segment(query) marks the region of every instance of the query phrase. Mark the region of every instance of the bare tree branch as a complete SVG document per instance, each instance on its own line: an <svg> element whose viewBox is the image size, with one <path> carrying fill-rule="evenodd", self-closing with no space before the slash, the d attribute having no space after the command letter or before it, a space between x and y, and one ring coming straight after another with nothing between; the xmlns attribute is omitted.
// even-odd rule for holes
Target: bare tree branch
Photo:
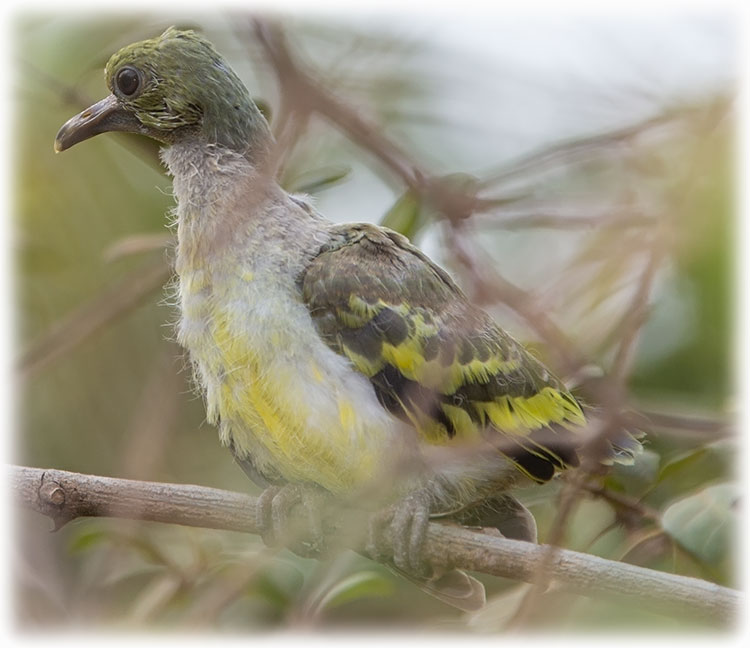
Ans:
<svg viewBox="0 0 750 648"><path fill-rule="evenodd" d="M425 547L425 558L434 564L468 569L498 576L531 582L537 575L540 561L548 561L549 573L558 586L570 592L591 597L606 596L637 603L642 607L668 615L693 616L726 623L735 619L741 600L739 592L702 580L661 572L558 548L551 556L546 546L512 540L435 521L429 526ZM57 528L78 517L107 516L211 528L258 533L256 515L257 499L246 495L207 487L137 481L79 474L65 471L12 466L11 479L16 501L51 518ZM388 546L391 540L386 529L382 541Z"/></svg>

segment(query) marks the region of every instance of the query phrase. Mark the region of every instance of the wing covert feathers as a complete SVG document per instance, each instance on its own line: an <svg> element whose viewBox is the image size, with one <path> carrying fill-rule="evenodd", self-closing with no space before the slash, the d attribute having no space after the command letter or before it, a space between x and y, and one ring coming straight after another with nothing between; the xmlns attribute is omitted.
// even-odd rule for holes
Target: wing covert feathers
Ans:
<svg viewBox="0 0 750 648"><path fill-rule="evenodd" d="M577 464L574 429L586 423L580 406L558 379L478 308L472 305L448 275L399 234L371 224L335 226L330 242L324 246L300 279L303 297L324 341L370 379L381 404L396 416L413 424L426 441L436 444L450 443L454 439L470 439L496 429L501 451L517 463L518 468L538 482L551 478L557 468Z"/></svg>

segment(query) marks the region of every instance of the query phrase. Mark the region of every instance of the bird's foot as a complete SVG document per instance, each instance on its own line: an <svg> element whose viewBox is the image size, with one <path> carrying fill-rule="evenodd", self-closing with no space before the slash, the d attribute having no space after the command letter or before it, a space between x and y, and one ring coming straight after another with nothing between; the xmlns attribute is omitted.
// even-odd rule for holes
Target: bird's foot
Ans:
<svg viewBox="0 0 750 648"><path fill-rule="evenodd" d="M316 487L297 484L287 484L283 486L270 486L263 491L258 499L256 522L264 543L269 547L285 546L302 557L316 557L322 553L325 543L323 519L328 498L324 492ZM292 515L294 508L302 507L304 514L297 517Z"/></svg>
<svg viewBox="0 0 750 648"><path fill-rule="evenodd" d="M420 490L409 494L397 503L371 516L369 520L366 552L375 560L381 562L392 562L395 567L414 576L429 576L432 572L432 567L423 559L423 548L431 511L431 498L426 491ZM386 527L390 527L391 534L392 550L385 550L379 541Z"/></svg>

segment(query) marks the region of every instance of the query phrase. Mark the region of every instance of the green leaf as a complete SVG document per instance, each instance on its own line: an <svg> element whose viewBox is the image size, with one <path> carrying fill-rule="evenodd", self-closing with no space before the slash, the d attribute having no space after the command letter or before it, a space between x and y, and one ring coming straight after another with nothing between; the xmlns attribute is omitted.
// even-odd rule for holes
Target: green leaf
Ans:
<svg viewBox="0 0 750 648"><path fill-rule="evenodd" d="M631 465L615 464L606 480L606 486L614 490L626 493L633 496L638 497L642 495L653 486L659 473L660 454L645 448L634 460Z"/></svg>
<svg viewBox="0 0 750 648"><path fill-rule="evenodd" d="M680 455L668 461L661 469L658 476L656 485L644 500L652 506L659 507L679 494L689 492L702 487L709 483L727 479L732 473L733 464L737 454L737 446L732 440L726 439L705 446Z"/></svg>
<svg viewBox="0 0 750 648"><path fill-rule="evenodd" d="M410 239L414 238L424 226L426 222L422 215L421 202L415 192L411 190L407 190L396 202L384 216L381 221L381 225L396 231L406 236Z"/></svg>
<svg viewBox="0 0 750 648"><path fill-rule="evenodd" d="M693 495L678 501L668 507L664 513L662 522L664 530L685 549L700 559L712 565L720 564L732 551L732 542L737 522L737 506L739 499L739 489L735 483L725 483L709 487Z"/></svg>
<svg viewBox="0 0 750 648"><path fill-rule="evenodd" d="M251 585L251 593L255 593L263 598L276 609L284 610L289 607L302 587L304 580L304 574L291 563L280 559L272 561L268 566Z"/></svg>
<svg viewBox="0 0 750 648"><path fill-rule="evenodd" d="M303 173L295 177L289 181L287 189L293 193L302 193L313 194L329 188L345 179L351 173L351 168L346 166L331 166L318 169Z"/></svg>
<svg viewBox="0 0 750 648"><path fill-rule="evenodd" d="M362 571L351 575L334 584L322 598L317 607L318 611L334 608L359 599L377 597L387 597L393 593L393 583L380 573L373 571Z"/></svg>
<svg viewBox="0 0 750 648"><path fill-rule="evenodd" d="M99 529L93 530L86 530L79 533L71 539L69 546L69 552L74 553L84 552L95 546L111 540L112 536L110 531Z"/></svg>

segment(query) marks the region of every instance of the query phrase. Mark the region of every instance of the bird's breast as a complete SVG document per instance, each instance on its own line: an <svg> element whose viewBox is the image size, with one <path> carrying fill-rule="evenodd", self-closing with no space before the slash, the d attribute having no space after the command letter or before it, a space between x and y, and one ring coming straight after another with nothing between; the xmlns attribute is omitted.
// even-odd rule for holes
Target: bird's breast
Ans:
<svg viewBox="0 0 750 648"><path fill-rule="evenodd" d="M177 337L189 351L206 397L209 422L219 423L222 442L231 443L239 454L250 458L265 476L316 483L334 492L346 492L373 479L388 461L386 456L393 448L394 425L390 416L380 405L368 380L354 369L347 359L330 350L318 335L306 307L299 298L293 278L253 266L241 258L210 270L184 268L180 275L180 297L182 314Z"/></svg>

